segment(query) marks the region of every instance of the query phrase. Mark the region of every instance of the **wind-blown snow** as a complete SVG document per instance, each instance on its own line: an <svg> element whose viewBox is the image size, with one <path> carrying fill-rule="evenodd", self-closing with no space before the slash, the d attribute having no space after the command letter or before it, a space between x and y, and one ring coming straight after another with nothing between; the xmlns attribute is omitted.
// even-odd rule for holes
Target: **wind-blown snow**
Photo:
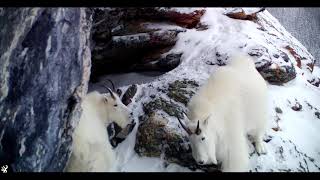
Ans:
<svg viewBox="0 0 320 180"><path fill-rule="evenodd" d="M320 46L320 20L319 22L320 14L320 8L316 7L303 8L267 8L269 12L279 20L283 26L297 38L309 51L315 58L317 61L316 65L320 66L320 54L319 50Z"/></svg>
<svg viewBox="0 0 320 180"><path fill-rule="evenodd" d="M138 91L132 103L128 106L133 112L137 124L134 129L128 136L116 149L118 161L115 167L115 171L127 172L130 171L150 171L154 172L165 171L190 171L190 170L175 164L164 165L167 164L160 158L154 158L140 157L134 152L135 138L139 123L137 117L143 114L142 107L142 103L150 101L149 95L158 93L157 88L162 87L175 80L185 78L197 80L201 85L208 78L209 74L214 72L219 66L208 65L207 62L217 62L216 56L216 52L222 52L222 57L226 57L238 51L241 46L248 45L240 50L245 51L258 45L266 46L270 52L283 48L284 44L289 42L300 48L302 52L298 52L307 58L313 58L304 47L281 26L279 22L266 11L258 15L269 20L274 27L267 29L268 31L278 35L278 39L272 36L268 36L265 32L257 29L258 25L250 21L236 20L223 15L226 9L220 8L206 8L206 12L200 22L209 26L209 30L199 31L193 29L189 29L179 34L177 43L169 53L179 52L183 52L181 64L175 69L165 74L145 80L138 80L141 76L137 79L131 79L131 75L127 76L130 81L125 82L121 88L123 91L127 88L129 84L138 83ZM267 154L258 156L254 151L252 144L248 142L250 149L250 163L252 171L320 171L320 138L319 134L320 124L320 120L315 114L320 108L320 89L307 82L307 72L295 66L297 73L297 78L282 86L268 85L269 93L269 127L266 135L266 139L271 139L266 145L268 152ZM297 100L302 106L302 111L294 111L291 107L295 105ZM320 77L320 69L315 66L313 76ZM169 119L170 126L175 126L176 120L171 117ZM281 109L282 113L276 113L275 109L277 106ZM178 8L182 12L187 12L191 9ZM291 62L296 63L293 56L289 56ZM280 130L276 131L271 128L279 126ZM161 95L163 98L168 99L165 95ZM123 77L119 79L125 79L125 75Z"/></svg>

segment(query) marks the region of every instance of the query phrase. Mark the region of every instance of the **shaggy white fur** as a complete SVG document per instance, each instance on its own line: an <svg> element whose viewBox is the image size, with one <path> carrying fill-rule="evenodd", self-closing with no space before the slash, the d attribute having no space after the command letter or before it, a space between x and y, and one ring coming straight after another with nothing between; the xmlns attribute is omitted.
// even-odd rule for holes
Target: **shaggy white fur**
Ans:
<svg viewBox="0 0 320 180"><path fill-rule="evenodd" d="M84 99L81 105L83 110L78 126L75 129L73 136L73 145L72 154L66 169L70 172L105 172L110 171L115 159L115 154L109 141L106 127L110 122L115 122L124 129L129 123L129 111L125 105L121 102L119 97L113 92L114 98L109 94L101 94L95 91L88 94Z"/></svg>
<svg viewBox="0 0 320 180"><path fill-rule="evenodd" d="M187 115L189 120L187 125L193 132L190 136L193 158L200 164L208 164L222 162L222 171L248 171L248 166L249 158L248 147L246 138L248 134L252 135L256 150L259 154L266 153L263 138L266 129L267 121L267 87L265 81L256 69L253 60L247 56L239 54L231 58L231 63L226 66L221 67L211 75L206 84L201 87L199 91L190 101L188 105L188 113ZM198 120L200 131L196 132Z"/></svg>

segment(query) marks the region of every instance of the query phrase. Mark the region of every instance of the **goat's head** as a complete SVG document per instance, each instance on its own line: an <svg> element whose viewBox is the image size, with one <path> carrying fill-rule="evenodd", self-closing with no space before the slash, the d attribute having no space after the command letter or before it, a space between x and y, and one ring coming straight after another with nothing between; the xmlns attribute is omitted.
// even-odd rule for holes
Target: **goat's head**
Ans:
<svg viewBox="0 0 320 180"><path fill-rule="evenodd" d="M107 93L104 93L102 94L103 98L103 108L105 109L106 115L106 120L107 118L109 122L114 122L118 124L121 128L125 128L126 126L130 124L129 118L130 116L130 111L122 102L117 94L108 87L106 86L104 86L107 91ZM112 83L113 88L114 90L114 86L111 80L110 82Z"/></svg>
<svg viewBox="0 0 320 180"><path fill-rule="evenodd" d="M215 154L215 137L211 137L209 132L207 132L210 116L209 114L206 118L199 120L200 119L196 120L191 119L191 121L185 113L184 116L186 120L187 118L188 122L187 125L183 124L179 118L178 119L183 129L188 133L191 147L192 151L192 155L196 162L201 165L212 164L217 164L217 162Z"/></svg>

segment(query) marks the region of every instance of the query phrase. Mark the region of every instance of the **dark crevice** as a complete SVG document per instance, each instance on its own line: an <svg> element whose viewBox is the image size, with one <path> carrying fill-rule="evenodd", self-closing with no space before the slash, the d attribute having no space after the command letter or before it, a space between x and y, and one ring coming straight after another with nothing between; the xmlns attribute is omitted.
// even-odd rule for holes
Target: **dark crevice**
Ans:
<svg viewBox="0 0 320 180"><path fill-rule="evenodd" d="M172 24L168 18L165 12L159 11L155 8L108 8L106 9L95 9L93 15L92 42L92 62L90 82L94 83L98 82L100 77L104 75L113 74L135 72L158 72L161 74L172 70L180 64L180 59L182 54L167 54L174 46L177 39L177 34L183 31L176 29L165 30L148 28L142 25L145 23L164 21L169 24Z"/></svg>

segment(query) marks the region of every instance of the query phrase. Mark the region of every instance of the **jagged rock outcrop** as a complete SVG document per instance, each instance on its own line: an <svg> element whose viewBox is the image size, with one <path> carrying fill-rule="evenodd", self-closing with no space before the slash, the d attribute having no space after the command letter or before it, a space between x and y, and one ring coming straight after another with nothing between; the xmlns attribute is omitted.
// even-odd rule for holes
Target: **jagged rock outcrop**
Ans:
<svg viewBox="0 0 320 180"><path fill-rule="evenodd" d="M227 10L224 14L229 17L234 19L243 20L248 20L254 22L259 26L256 28L260 30L264 37L267 37L266 41L267 45L258 43L257 45L249 48L246 48L247 44L240 47L246 50L249 55L257 58L256 64L257 68L261 74L269 83L274 84L280 85L284 83L288 82L292 80L296 77L296 71L294 65L301 69L305 69L312 73L315 61L311 54L301 47L300 44L296 44L296 43L290 35L284 33L285 30L280 27L275 27L273 24L273 20L260 13L265 10L265 8L252 10L253 9L248 10L243 8L232 8ZM291 56L296 62L290 60ZM310 79L311 83L315 80ZM306 56L301 56L302 53ZM251 37L247 38L251 40Z"/></svg>
<svg viewBox="0 0 320 180"><path fill-rule="evenodd" d="M92 79L94 83L99 75L110 73L137 71L168 71L174 69L180 62L180 56L175 54L170 55L166 54L176 43L178 34L189 28L194 28L205 29L205 26L200 25L200 17L204 14L204 10L199 10L189 13L181 13L169 8L99 8L94 10L93 23L93 39L94 43L92 53L93 74ZM153 28L152 25L159 22L167 24L171 28ZM145 58L152 54L152 59Z"/></svg>
<svg viewBox="0 0 320 180"><path fill-rule="evenodd" d="M11 170L28 172L63 171L70 155L70 148L72 140L71 136L74 127L77 123L81 113L80 100L86 92L90 74L91 57L90 46L91 13L86 8L4 8L0 16L0 88L0 136L1 164L8 164Z"/></svg>
<svg viewBox="0 0 320 180"><path fill-rule="evenodd" d="M238 8L234 9L230 11L228 11L225 13L228 17L241 20L244 20L257 21L258 17L257 19L257 13L261 12L265 10L265 8L262 8L253 12L247 12L245 11L241 8Z"/></svg>

